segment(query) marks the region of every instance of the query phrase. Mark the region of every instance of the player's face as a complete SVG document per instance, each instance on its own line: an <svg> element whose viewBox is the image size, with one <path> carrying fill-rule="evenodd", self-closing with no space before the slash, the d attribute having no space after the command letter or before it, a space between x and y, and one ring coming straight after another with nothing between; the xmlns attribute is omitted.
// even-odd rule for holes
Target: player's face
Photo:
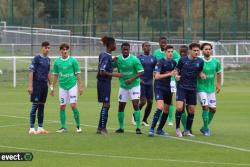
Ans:
<svg viewBox="0 0 250 167"><path fill-rule="evenodd" d="M191 53L190 53L193 58L195 58L199 56L200 52L200 51L199 47L194 47L191 49Z"/></svg>
<svg viewBox="0 0 250 167"><path fill-rule="evenodd" d="M143 45L143 49L144 53L150 53L151 49L151 45L148 43L147 43Z"/></svg>
<svg viewBox="0 0 250 167"><path fill-rule="evenodd" d="M116 49L116 43L115 42L110 45L112 51L115 51Z"/></svg>
<svg viewBox="0 0 250 167"><path fill-rule="evenodd" d="M46 56L48 55L50 48L50 46L43 46L41 49L43 55Z"/></svg>
<svg viewBox="0 0 250 167"><path fill-rule="evenodd" d="M180 48L179 52L180 52L181 57L189 55L188 54L188 50L183 48Z"/></svg>
<svg viewBox="0 0 250 167"><path fill-rule="evenodd" d="M162 39L162 41L161 39L159 43L161 50L165 50L164 49L167 44L166 40L165 39Z"/></svg>
<svg viewBox="0 0 250 167"><path fill-rule="evenodd" d="M123 56L127 57L129 55L130 47L128 46L123 46L122 48L122 52Z"/></svg>
<svg viewBox="0 0 250 167"><path fill-rule="evenodd" d="M208 57L212 54L212 50L210 46L209 45L205 45L202 51L203 51L203 55L207 57Z"/></svg>
<svg viewBox="0 0 250 167"><path fill-rule="evenodd" d="M164 52L166 53L166 57L169 59L172 59L173 53L173 49L168 49Z"/></svg>
<svg viewBox="0 0 250 167"><path fill-rule="evenodd" d="M64 48L60 50L61 55L63 58L67 58L69 54L69 48L67 51L67 48Z"/></svg>

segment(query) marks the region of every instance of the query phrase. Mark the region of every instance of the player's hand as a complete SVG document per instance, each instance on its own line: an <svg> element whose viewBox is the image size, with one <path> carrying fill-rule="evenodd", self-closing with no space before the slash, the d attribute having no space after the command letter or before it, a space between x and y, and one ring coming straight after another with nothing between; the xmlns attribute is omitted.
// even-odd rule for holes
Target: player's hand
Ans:
<svg viewBox="0 0 250 167"><path fill-rule="evenodd" d="M79 95L81 96L83 92L83 88L81 87L77 88L79 89Z"/></svg>
<svg viewBox="0 0 250 167"><path fill-rule="evenodd" d="M146 83L142 80L140 80L140 84L144 84L143 85Z"/></svg>
<svg viewBox="0 0 250 167"><path fill-rule="evenodd" d="M173 74L175 77L178 73L176 69L173 70Z"/></svg>
<svg viewBox="0 0 250 167"><path fill-rule="evenodd" d="M113 77L115 77L119 78L123 76L123 74L121 73L115 73L114 72Z"/></svg>
<svg viewBox="0 0 250 167"><path fill-rule="evenodd" d="M113 56L112 59L112 61L116 61L117 60L117 56Z"/></svg>
<svg viewBox="0 0 250 167"><path fill-rule="evenodd" d="M216 94L218 94L219 93L221 89L221 85L219 83L216 87Z"/></svg>
<svg viewBox="0 0 250 167"><path fill-rule="evenodd" d="M124 82L128 85L132 83L132 81L133 80L129 79Z"/></svg>
<svg viewBox="0 0 250 167"><path fill-rule="evenodd" d="M181 77L180 75L176 75L175 77L176 81L179 81Z"/></svg>
<svg viewBox="0 0 250 167"><path fill-rule="evenodd" d="M32 87L28 87L28 93L31 95L33 92L33 88Z"/></svg>
<svg viewBox="0 0 250 167"><path fill-rule="evenodd" d="M200 74L201 79L205 80L206 79L206 75L202 72Z"/></svg>
<svg viewBox="0 0 250 167"><path fill-rule="evenodd" d="M53 96L54 96L54 90L51 90L50 95Z"/></svg>

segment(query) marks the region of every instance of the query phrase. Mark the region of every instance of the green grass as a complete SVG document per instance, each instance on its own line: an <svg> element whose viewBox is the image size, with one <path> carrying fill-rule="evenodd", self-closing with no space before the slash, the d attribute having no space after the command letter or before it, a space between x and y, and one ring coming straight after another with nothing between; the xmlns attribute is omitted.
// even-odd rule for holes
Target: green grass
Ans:
<svg viewBox="0 0 250 167"><path fill-rule="evenodd" d="M142 126L143 135L139 136L135 134L135 128L131 124L131 115L133 111L130 103L127 105L125 113L126 119L125 134L115 134L114 131L118 126L117 117L117 109L118 105L117 98L117 80L112 81L114 84L112 92L111 108L109 114L108 128L109 126L109 136L103 136L95 134L97 124L99 117L100 104L96 102L96 93L94 75L90 75L90 88L84 89L84 95L79 98L79 109L81 113L81 119L83 134L76 134L73 114L69 107L67 109L67 123L69 132L65 134L58 134L54 132L60 127L59 122L53 122L59 120L58 101L58 94L54 97L48 96L47 103L45 109L45 128L51 132L47 135L38 135L34 136L28 135L29 123L29 113L31 105L24 83L14 89L7 85L0 85L0 133L1 139L0 148L0 152L32 152L34 156L33 162L0 162L0 166L83 166L142 166L146 167L159 166L179 167L186 166L206 167L219 166L234 166L241 165L250 166L250 104L249 106L250 93L249 72L248 75L242 73L242 78L241 82L231 80L231 76L226 77L225 85L218 97L217 112L211 125L212 133L212 137L204 137L198 132L202 124L200 108L198 105L194 122L193 133L197 136L194 138L185 138L182 140L172 137L156 137L151 138L147 136L148 128ZM171 136L175 135L174 128L165 127ZM151 114L149 119L151 122L152 114ZM7 125L12 125L14 126L4 127ZM156 109L154 106L152 112Z"/></svg>

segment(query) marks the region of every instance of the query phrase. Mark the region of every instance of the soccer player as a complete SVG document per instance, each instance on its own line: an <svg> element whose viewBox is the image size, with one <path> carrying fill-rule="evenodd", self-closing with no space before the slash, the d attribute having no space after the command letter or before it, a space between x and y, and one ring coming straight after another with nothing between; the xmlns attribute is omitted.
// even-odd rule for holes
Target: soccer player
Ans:
<svg viewBox="0 0 250 167"><path fill-rule="evenodd" d="M188 54L188 46L186 45L181 45L179 49L179 53L181 57L187 56Z"/></svg>
<svg viewBox="0 0 250 167"><path fill-rule="evenodd" d="M202 134L206 136L210 136L211 132L208 126L210 122L211 122L216 111L216 93L219 93L221 88L220 84L221 80L221 67L220 63L216 58L212 57L211 58L212 52L212 45L209 43L204 43L201 45L201 49L203 53L204 66L202 71L205 75L206 77L204 80L200 78L198 78L198 84L197 88L198 96L203 111L202 114L203 122L203 126L200 130ZM217 80L216 89L215 87L215 83L214 85L216 78Z"/></svg>
<svg viewBox="0 0 250 167"><path fill-rule="evenodd" d="M141 110L146 103L147 103L142 121L142 125L146 126L150 126L149 125L147 120L149 116L152 109L153 93L153 74L156 63L157 62L155 58L151 55L150 56L151 46L149 42L145 42L142 44L142 48L144 52L144 54L139 55L138 58L140 61L144 69L144 74L140 77L141 81L140 85L141 89L141 93L139 106L140 110Z"/></svg>
<svg viewBox="0 0 250 167"><path fill-rule="evenodd" d="M53 71L54 75L53 82L53 88L50 95L54 96L54 89L56 85L58 80L59 80L59 90L60 110L60 114L61 128L55 132L62 133L67 132L66 123L66 115L65 111L66 105L69 102L72 109L74 116L76 124L76 132L78 133L82 132L81 128L80 127L80 117L79 112L77 108L77 102L78 90L81 96L83 91L82 86L82 82L80 76L80 68L78 63L76 59L71 56L69 56L69 45L65 43L64 43L60 45L60 52L61 56L55 60L54 65Z"/></svg>
<svg viewBox="0 0 250 167"><path fill-rule="evenodd" d="M49 42L44 41L46 42L42 42L41 47L41 53L33 58L32 63L29 67L28 86L28 92L31 96L32 107L30 113L30 127L29 134L47 134L48 132L43 128L44 112L44 106L47 98L48 90L48 82L50 86L50 60L48 56L50 48L50 46ZM34 127L36 115L36 114L37 109L38 111L37 115L38 121L38 127L37 132Z"/></svg>
<svg viewBox="0 0 250 167"><path fill-rule="evenodd" d="M166 37L161 37L159 41L159 44L160 48L154 51L154 57L158 60L162 58L165 58L166 57L165 52L165 48L167 44L167 42ZM168 124L169 126L173 126L173 116L174 110L175 110L173 105L171 101L171 105L169 107ZM172 76L171 79L171 88L172 96L176 91L176 82L174 76ZM173 54L172 59L176 61L177 64L178 62L180 58L180 57L179 53L175 50L173 50Z"/></svg>
<svg viewBox="0 0 250 167"><path fill-rule="evenodd" d="M197 43L192 43L189 45L190 55L182 57L179 61L176 68L177 72L175 77L178 82L177 86L176 103L177 110L175 115L176 119L176 135L177 137L188 136L193 137L194 135L190 132L192 125L195 111L196 101L196 96L197 80L198 76L201 76L204 80L204 75L201 74L203 68L204 62L201 58L197 57L200 53L200 45ZM183 133L183 136L180 127L180 121L184 106L185 101L188 106L188 114L187 119L186 128Z"/></svg>
<svg viewBox="0 0 250 167"><path fill-rule="evenodd" d="M99 54L99 61L97 78L97 82L98 102L99 102L103 104L100 113L100 117L98 126L97 130L97 134L107 134L106 123L107 125L108 116L108 112L110 107L110 103L111 83L112 77L120 77L123 75L120 73L113 73L112 59L112 55L111 54L116 48L115 38L105 36L101 39L104 46L105 45L106 47L106 51Z"/></svg>
<svg viewBox="0 0 250 167"><path fill-rule="evenodd" d="M157 108L154 114L151 126L149 133L149 136L154 136L154 129L159 119L160 115L163 111L159 125L156 132L159 135L165 135L168 133L163 130L164 126L168 117L169 107L171 105L172 101L171 85L170 84L171 80L171 76L175 75L174 74L174 70L176 65L176 61L172 60L173 52L173 46L169 45L168 44L165 48L166 54L166 58L163 58L157 61L157 63L155 67L155 81L154 86L155 92L155 96Z"/></svg>
<svg viewBox="0 0 250 167"><path fill-rule="evenodd" d="M119 83L120 85L118 97L119 99L118 118L119 124L119 129L116 130L116 133L124 133L124 110L129 97L132 99L132 103L133 105L136 124L136 134L142 134L140 127L140 110L139 106L140 92L140 78L143 74L144 70L141 64L139 59L135 56L131 54L129 54L130 48L130 44L125 42L121 46L122 54L118 55L116 59L113 64L113 66L117 68L119 72L123 74L123 76L119 78Z"/></svg>

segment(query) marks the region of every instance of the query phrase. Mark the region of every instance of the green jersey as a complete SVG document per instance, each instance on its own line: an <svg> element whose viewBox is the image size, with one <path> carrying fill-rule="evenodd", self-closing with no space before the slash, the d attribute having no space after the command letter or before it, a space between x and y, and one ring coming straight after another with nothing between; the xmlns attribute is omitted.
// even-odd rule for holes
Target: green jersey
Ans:
<svg viewBox="0 0 250 167"><path fill-rule="evenodd" d="M64 59L60 57L55 60L53 69L53 73L58 75L59 81L59 87L64 88L62 89L68 90L75 86L76 84L76 74L79 73L80 73L80 68L78 63L76 59L70 56L67 57L69 58Z"/></svg>
<svg viewBox="0 0 250 167"><path fill-rule="evenodd" d="M125 82L125 81L136 75L140 72L143 72L144 70L142 65L139 59L135 56L131 54L126 58L122 57L124 56L120 54L120 55L117 56L117 60L113 63L113 67L117 68L119 72L123 74L123 76L119 78L119 83L121 88L126 89L130 89L132 88L140 85L140 78L138 78L132 81L132 83L128 85Z"/></svg>
<svg viewBox="0 0 250 167"><path fill-rule="evenodd" d="M160 47L159 49L155 50L153 54L156 59L158 60L162 58L166 58L166 55L164 51L163 50L162 52ZM173 55L172 59L176 61L177 65L178 63L178 62L181 56L180 55L176 50L173 50ZM173 76L171 76L171 81L175 81L175 77Z"/></svg>
<svg viewBox="0 0 250 167"><path fill-rule="evenodd" d="M203 80L199 77L198 79L197 92L202 92L211 93L215 92L215 78L217 74L221 72L221 65L219 61L215 58L211 58L208 60L207 60L203 58L204 62L203 70L202 72L206 75L206 79L204 80Z"/></svg>

